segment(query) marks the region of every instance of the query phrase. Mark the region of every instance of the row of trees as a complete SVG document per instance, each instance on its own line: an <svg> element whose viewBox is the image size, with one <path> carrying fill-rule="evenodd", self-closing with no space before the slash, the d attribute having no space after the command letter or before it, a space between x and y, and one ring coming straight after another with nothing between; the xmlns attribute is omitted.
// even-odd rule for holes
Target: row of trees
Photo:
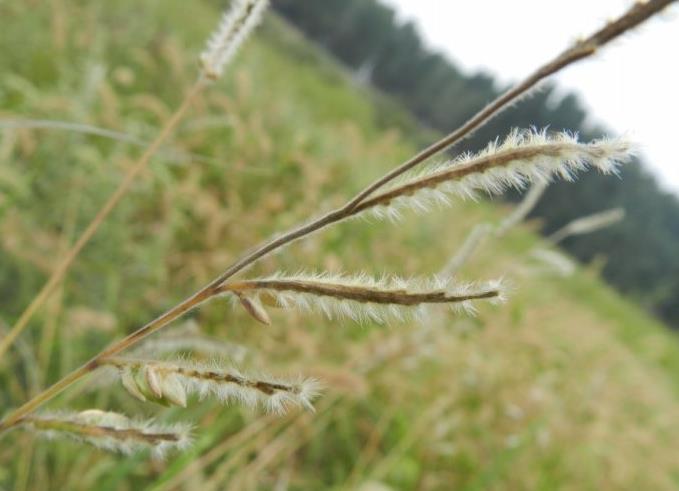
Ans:
<svg viewBox="0 0 679 491"><path fill-rule="evenodd" d="M462 123L502 90L491 75L481 73L469 75L462 72L444 56L425 47L415 26L409 22L400 22L392 9L374 0L276 0L273 4L276 10L354 71L357 76L397 99L426 124L442 131L448 131ZM604 255L607 261L603 270L604 277L621 291L632 296L675 328L679 328L679 251L679 200L662 191L639 161L623 170L622 179L587 174L575 184L553 184L533 212L544 221L544 233L548 234L574 218L617 206L624 207L628 217L620 224L592 234L566 240L562 246L582 261L591 261L594 257ZM506 112L464 144L469 149L476 149L495 136L505 133L512 127L548 126L553 130L565 129L579 132L583 141L604 135L603 128L584 125L587 113L575 95L558 96L553 85L547 85L532 97Z"/></svg>

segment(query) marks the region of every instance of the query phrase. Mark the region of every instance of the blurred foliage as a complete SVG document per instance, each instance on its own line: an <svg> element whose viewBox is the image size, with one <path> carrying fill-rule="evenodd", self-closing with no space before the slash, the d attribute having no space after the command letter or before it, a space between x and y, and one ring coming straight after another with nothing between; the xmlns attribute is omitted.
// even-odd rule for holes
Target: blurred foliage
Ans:
<svg viewBox="0 0 679 491"><path fill-rule="evenodd" d="M272 312L273 326L265 328L218 300L189 315L203 334L249 347L244 366L274 373L302 373L320 378L328 385L315 414L300 412L279 418L210 402L191 401L187 410L141 404L103 377L95 377L67 391L49 407L98 408L165 420L193 420L196 424L194 448L163 461L112 455L65 441L46 442L18 429L4 436L0 448L0 490L341 489L675 489L679 478L678 449L679 345L671 335L598 281L595 270L579 271L571 278L559 278L526 255L539 241L529 230L517 230L478 253L463 276L474 279L506 275L517 287L506 306L484 306L477 318L458 318L438 310L425 325L344 325L296 312ZM338 67L271 15L222 80L197 102L182 126L78 259L66 280L0 364L0 407L14 407L91 356L97 349L139 326L215 276L244 250L268 236L339 203L430 138L392 102L352 82ZM62 120L102 126L148 141L179 101L196 74L196 57L220 12L212 3L194 2L189 15L182 0L96 2L15 0L1 2L0 117ZM142 149L130 143L59 130L21 128L0 130L0 329L10 326ZM461 203L452 210L407 218L397 224L353 220L315 235L262 262L251 274L300 269L416 275L437 272L477 222L500 219L505 210L482 203ZM190 326L179 322L160 336L186 332Z"/></svg>

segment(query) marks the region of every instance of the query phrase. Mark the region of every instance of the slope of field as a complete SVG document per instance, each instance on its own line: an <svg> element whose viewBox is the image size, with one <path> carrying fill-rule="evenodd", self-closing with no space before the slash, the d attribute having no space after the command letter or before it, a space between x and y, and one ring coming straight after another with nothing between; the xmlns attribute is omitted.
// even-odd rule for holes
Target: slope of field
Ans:
<svg viewBox="0 0 679 491"><path fill-rule="evenodd" d="M505 306L479 305L479 315L470 319L436 309L429 320L418 324L358 325L293 311L270 311L274 325L265 328L225 301L213 301L155 338L211 339L211 349L230 354L240 366L271 373L300 373L324 380L326 388L315 413L295 411L284 417L193 399L187 409L170 409L134 401L123 389L99 376L77 386L49 405L51 409L93 407L164 420L191 420L196 424L194 447L163 461L107 454L67 441L46 441L19 429L3 437L0 447L0 489L136 490L309 489L675 489L679 481L679 346L674 336L598 281L595 265L564 276L531 255L540 244L529 225L485 244L460 273L464 279L506 278L514 287ZM270 17L225 76L198 101L177 133L89 245L62 286L0 364L0 407L15 406L83 361L104 345L141 325L215 276L244 250L271 235L339 203L432 138L389 101L358 87L282 22ZM99 125L148 141L193 81L199 51L219 12L210 2L192 2L190 17L182 0L139 2L27 2L16 0L0 3L0 74L0 199L0 328L9 327L142 149L136 143L54 128L6 127L8 118L49 119ZM422 216L407 213L399 224L356 220L326 230L262 262L247 274L308 270L429 275L441 269L476 223L500 220L509 210L487 203L463 203ZM227 342L246 347L235 353Z"/></svg>

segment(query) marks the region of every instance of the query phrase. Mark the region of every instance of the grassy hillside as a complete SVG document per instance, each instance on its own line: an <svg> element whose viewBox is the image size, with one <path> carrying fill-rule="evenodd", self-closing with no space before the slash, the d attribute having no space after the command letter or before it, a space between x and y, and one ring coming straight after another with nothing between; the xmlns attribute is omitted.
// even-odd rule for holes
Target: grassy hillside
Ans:
<svg viewBox="0 0 679 491"><path fill-rule="evenodd" d="M485 246L461 274L466 280L506 276L515 287L506 306L482 305L476 318L461 317L438 311L423 325L361 326L291 311L272 311L273 325L265 328L225 302L212 302L159 336L211 336L213 347L228 352L243 366L274 373L301 373L321 378L327 386L315 413L295 412L283 418L212 402L192 401L188 409L166 409L136 402L121 388L98 376L53 401L50 408L101 408L165 420L193 420L196 424L194 447L165 461L113 455L66 441L47 442L19 429L3 437L0 447L0 489L138 490L305 489L675 489L679 481L679 428L679 346L673 336L598 281L594 266L562 278L529 255L539 242L528 226ZM390 102L352 85L345 75L279 21L269 18L224 77L199 100L173 139L88 246L68 277L0 365L0 407L11 408L73 368L113 339L121 337L209 281L244 250L263 239L336 204L409 155L430 138ZM73 121L109 128L148 141L194 79L197 55L219 12L206 2L193 2L189 17L183 1L33 2L0 2L3 29L0 38L0 116ZM0 325L10 326L143 148L127 142L54 129L13 128L0 130ZM297 269L424 275L440 270L476 222L500 219L508 210L486 203L464 203L426 216L407 215L401 223L350 221L295 244L258 266L251 274ZM234 352L228 342L244 346L247 353Z"/></svg>

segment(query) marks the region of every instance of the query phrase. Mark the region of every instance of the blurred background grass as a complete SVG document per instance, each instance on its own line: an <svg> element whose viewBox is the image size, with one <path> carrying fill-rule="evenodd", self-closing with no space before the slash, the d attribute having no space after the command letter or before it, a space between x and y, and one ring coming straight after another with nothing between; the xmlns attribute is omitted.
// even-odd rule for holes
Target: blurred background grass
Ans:
<svg viewBox="0 0 679 491"><path fill-rule="evenodd" d="M248 347L243 366L274 373L302 373L322 378L328 386L315 414L298 412L282 418L195 400L186 411L136 403L120 388L95 379L71 389L50 407L101 408L165 420L190 419L197 424L193 449L163 461L113 455L68 442L46 442L20 430L4 436L0 450L1 489L155 489L675 489L679 481L678 444L679 349L672 334L599 282L596 266L560 277L528 254L539 242L529 226L485 247L461 273L466 280L506 276L516 286L508 304L498 307L483 305L477 318L460 318L441 312L424 325L358 326L290 312L272 312L274 325L266 329L223 302L216 301L189 316L204 335ZM433 138L391 101L356 85L280 20L270 15L222 80L199 100L177 133L87 247L66 280L0 364L1 407L14 407L106 345L155 316L215 276L245 249L272 234L337 204ZM220 12L207 3L178 1L11 1L1 2L0 117L73 121L109 128L149 141L194 80L197 55ZM143 148L129 143L60 130L13 128L0 131L0 325L10 326ZM305 269L411 275L434 273L444 265L476 222L500 219L509 210L493 203L461 203L450 210L406 218L399 224L357 221L345 223L296 244L257 266L256 272ZM180 322L161 337L192 328Z"/></svg>

